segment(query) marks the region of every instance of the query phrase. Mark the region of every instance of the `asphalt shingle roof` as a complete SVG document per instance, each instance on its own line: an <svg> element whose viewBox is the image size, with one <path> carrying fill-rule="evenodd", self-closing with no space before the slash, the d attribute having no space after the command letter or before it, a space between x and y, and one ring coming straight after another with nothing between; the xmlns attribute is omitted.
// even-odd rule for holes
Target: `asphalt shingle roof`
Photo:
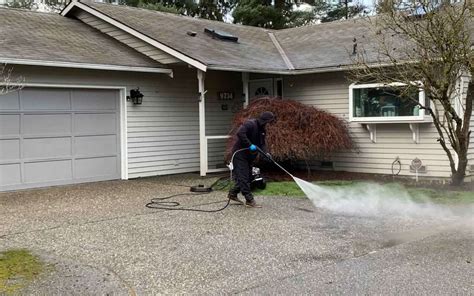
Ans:
<svg viewBox="0 0 474 296"><path fill-rule="evenodd" d="M354 42L353 41L356 37L357 51L364 49L369 60L377 60L376 51L370 45L369 40L373 38L366 19L354 19L346 21L339 21L276 31L275 34L280 44L296 69L302 70L307 69L335 67L353 64L354 55L352 55Z"/></svg>
<svg viewBox="0 0 474 296"><path fill-rule="evenodd" d="M126 46L91 27L79 21L51 13L41 13L14 9L0 8L0 58L45 61L68 62L77 63L158 68L163 66L149 58Z"/></svg>
<svg viewBox="0 0 474 296"><path fill-rule="evenodd" d="M269 31L261 28L231 24L201 19L137 8L119 5L83 2L83 3L112 18L184 54L209 66L217 66L227 68L236 68L253 70L286 70L287 68L284 61L268 35ZM223 31L238 37L238 43L214 39L203 31L206 28ZM188 31L196 32L197 36L193 37L186 35Z"/></svg>
<svg viewBox="0 0 474 296"><path fill-rule="evenodd" d="M256 27L238 25L125 6L88 2L81 3L181 53L214 69L289 73L295 70L328 71L352 64L354 59L352 52L355 37L359 51L364 50L367 60L375 62L380 61L375 48L374 36L366 19L355 19L282 30L269 30ZM40 60L154 67L160 67L158 63L144 56L123 44L77 20L58 15L6 9L0 9L0 57L5 57ZM226 32L239 38L237 43L216 39L204 32L205 28ZM272 42L271 33L281 48ZM196 36L189 36L187 32L197 32ZM285 64L284 55L290 61Z"/></svg>
<svg viewBox="0 0 474 296"><path fill-rule="evenodd" d="M238 25L195 18L120 5L115 5L99 3L82 2L86 5L184 54L209 66L252 70L289 72L289 68L268 34L273 34L291 63L295 70L302 70L324 68L332 68L351 64L353 60L352 50L353 38L357 39L359 49L364 47L369 58L376 60L375 50L370 51L370 31L368 22L363 19L334 22L282 30L269 30L256 27ZM204 33L204 28L210 28L227 32L239 38L238 44L215 39ZM188 30L197 32L197 37L192 37L187 35Z"/></svg>

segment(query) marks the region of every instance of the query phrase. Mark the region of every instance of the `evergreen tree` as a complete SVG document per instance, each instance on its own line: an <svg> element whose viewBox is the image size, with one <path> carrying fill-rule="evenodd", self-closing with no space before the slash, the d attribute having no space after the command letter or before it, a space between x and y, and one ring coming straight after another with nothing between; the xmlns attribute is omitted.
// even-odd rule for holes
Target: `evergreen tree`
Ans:
<svg viewBox="0 0 474 296"><path fill-rule="evenodd" d="M197 3L192 0L122 0L118 3L122 5L137 7L154 10L179 14L188 16L197 17L213 20L223 21L226 14L232 9L234 0L202 0Z"/></svg>
<svg viewBox="0 0 474 296"><path fill-rule="evenodd" d="M293 1L275 0L273 4L271 0L242 0L237 3L235 10L233 12L234 23L273 29L278 29L301 26L311 23L317 20L323 13L327 9L327 5L321 0L311 0L306 2L312 5L313 7L311 11L299 11L294 9L298 4Z"/></svg>
<svg viewBox="0 0 474 296"><path fill-rule="evenodd" d="M41 1L27 0L15 0L13 1L7 1L4 5L11 8L15 8L33 10L53 12L58 12L62 10L68 2L65 0L45 0Z"/></svg>
<svg viewBox="0 0 474 296"><path fill-rule="evenodd" d="M343 19L348 19L356 17L365 13L365 11L366 7L362 5L358 5L350 6L347 5L347 2L340 4L331 9L328 10L326 14L321 20L321 22L330 22Z"/></svg>

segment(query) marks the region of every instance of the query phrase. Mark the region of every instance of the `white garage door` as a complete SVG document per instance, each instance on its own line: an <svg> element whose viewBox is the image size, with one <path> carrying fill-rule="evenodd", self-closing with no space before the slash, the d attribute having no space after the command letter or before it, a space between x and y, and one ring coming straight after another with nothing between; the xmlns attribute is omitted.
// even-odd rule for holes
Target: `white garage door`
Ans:
<svg viewBox="0 0 474 296"><path fill-rule="evenodd" d="M19 91L0 96L0 190L8 190L95 181L116 179L120 178L119 99L119 92L115 90L45 88L25 88Z"/></svg>

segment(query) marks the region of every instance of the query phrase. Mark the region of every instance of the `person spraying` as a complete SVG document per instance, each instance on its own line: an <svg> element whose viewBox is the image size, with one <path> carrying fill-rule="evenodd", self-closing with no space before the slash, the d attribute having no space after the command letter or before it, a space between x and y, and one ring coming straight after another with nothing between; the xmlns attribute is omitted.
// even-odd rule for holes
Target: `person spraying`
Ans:
<svg viewBox="0 0 474 296"><path fill-rule="evenodd" d="M256 158L259 150L267 154L267 157L272 158L266 151L265 133L266 135L266 125L275 121L275 117L273 113L265 110L258 118L246 120L238 129L234 137L236 137L235 142L232 148L232 153L235 154L233 158L233 176L235 184L229 191L228 198L240 204L244 203L238 198L238 194L241 192L245 199L245 205L248 207L257 208L261 207L255 200L250 187L252 172L252 165Z"/></svg>

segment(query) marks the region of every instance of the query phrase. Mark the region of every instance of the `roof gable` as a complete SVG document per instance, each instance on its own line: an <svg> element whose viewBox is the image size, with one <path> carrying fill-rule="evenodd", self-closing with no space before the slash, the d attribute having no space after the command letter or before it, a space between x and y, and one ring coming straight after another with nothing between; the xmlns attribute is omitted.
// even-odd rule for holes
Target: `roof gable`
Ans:
<svg viewBox="0 0 474 296"><path fill-rule="evenodd" d="M188 17L131 7L105 4L72 2L62 15L68 15L69 11L75 6L106 18L111 22L125 30L129 30L137 36L137 33L149 41L150 45L154 41L163 46L165 51L186 62L191 60L211 68L253 70L266 70L270 71L287 70L287 66L269 35L269 31L254 27L236 25ZM227 32L239 38L237 43L214 39L203 31L207 28ZM196 36L190 36L187 32L196 32Z"/></svg>
<svg viewBox="0 0 474 296"><path fill-rule="evenodd" d="M81 9L74 9L73 13L74 17L80 20L86 24L117 40L141 53L162 64L173 64L180 63L181 61L161 50L130 34L95 16Z"/></svg>

